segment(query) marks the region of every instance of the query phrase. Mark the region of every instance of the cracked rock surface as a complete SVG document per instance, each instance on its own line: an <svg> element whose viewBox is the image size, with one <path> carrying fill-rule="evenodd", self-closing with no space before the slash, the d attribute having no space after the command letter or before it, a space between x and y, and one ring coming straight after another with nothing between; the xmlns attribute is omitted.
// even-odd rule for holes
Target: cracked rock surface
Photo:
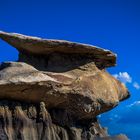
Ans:
<svg viewBox="0 0 140 140"><path fill-rule="evenodd" d="M72 140L96 140L100 139L115 140L128 139L123 135L112 137L108 135L106 129L101 127L96 117L97 115L110 110L119 104L119 101L129 98L129 93L127 89L124 85L109 74L104 68L116 65L116 55L110 51L90 45L70 42L66 41L42 39L41 38L33 37L12 33L0 32L0 38L7 42L19 51L19 58L17 62L3 62L0 66L0 139L5 140Z"/></svg>

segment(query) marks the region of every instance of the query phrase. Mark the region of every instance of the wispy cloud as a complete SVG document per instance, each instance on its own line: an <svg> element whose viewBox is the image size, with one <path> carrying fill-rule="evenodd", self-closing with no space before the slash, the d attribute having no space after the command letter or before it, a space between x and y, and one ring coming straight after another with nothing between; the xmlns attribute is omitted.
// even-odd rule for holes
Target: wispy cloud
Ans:
<svg viewBox="0 0 140 140"><path fill-rule="evenodd" d="M121 81L122 83L126 84L127 83L131 83L132 81L132 79L130 75L126 72L119 72L119 74L114 74L113 76L117 79Z"/></svg>
<svg viewBox="0 0 140 140"><path fill-rule="evenodd" d="M140 101L138 101L140 100L136 101L126 107L133 107L140 106Z"/></svg>
<svg viewBox="0 0 140 140"><path fill-rule="evenodd" d="M131 83L134 88L138 90L140 90L140 84L136 82L134 82L132 81L132 77L127 73L129 72L120 72L117 74L113 74L114 77L120 81L125 84L130 83Z"/></svg>
<svg viewBox="0 0 140 140"><path fill-rule="evenodd" d="M140 89L140 85L136 82L134 82L133 85L133 87L137 89L138 91Z"/></svg>

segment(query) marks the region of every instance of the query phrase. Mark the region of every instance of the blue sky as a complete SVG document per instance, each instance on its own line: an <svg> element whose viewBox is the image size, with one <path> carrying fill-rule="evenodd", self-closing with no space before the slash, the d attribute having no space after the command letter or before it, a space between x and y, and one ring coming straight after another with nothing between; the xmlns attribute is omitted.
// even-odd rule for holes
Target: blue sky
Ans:
<svg viewBox="0 0 140 140"><path fill-rule="evenodd" d="M139 118L140 110L139 108L140 104L139 102L140 98L140 88L135 88L134 83L138 87L140 83L140 63L139 65L140 57L140 0L0 0L0 30L11 32L23 33L24 34L38 36L45 38L62 39L78 42L86 43L96 45L104 48L109 49L118 54L117 66L113 68L109 68L108 71L119 79L125 82L131 93L131 98L123 103L115 109L101 116L101 123L109 128L110 134L125 133L133 140L138 140L135 138L140 137L140 122ZM0 41L0 62L12 60L16 60L18 56L18 52L13 48L2 41Z"/></svg>

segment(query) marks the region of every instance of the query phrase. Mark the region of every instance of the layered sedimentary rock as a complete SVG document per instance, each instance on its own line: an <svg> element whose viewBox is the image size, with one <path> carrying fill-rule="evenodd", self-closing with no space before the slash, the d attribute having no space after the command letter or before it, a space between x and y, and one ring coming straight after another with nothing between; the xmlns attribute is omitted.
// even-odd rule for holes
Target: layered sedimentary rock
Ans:
<svg viewBox="0 0 140 140"><path fill-rule="evenodd" d="M108 111L117 106L119 102L129 97L129 93L126 87L107 72L106 72L105 68L116 65L116 55L108 50L89 45L65 41L59 40L50 40L27 36L19 34L0 32L0 38L7 42L19 51L19 58L17 62L3 62L0 66L0 139L8 139L12 140L16 139L35 140L85 140L108 139L126 139L126 137L122 135L117 137L109 137L105 129L101 127L97 120L96 116L104 112Z"/></svg>

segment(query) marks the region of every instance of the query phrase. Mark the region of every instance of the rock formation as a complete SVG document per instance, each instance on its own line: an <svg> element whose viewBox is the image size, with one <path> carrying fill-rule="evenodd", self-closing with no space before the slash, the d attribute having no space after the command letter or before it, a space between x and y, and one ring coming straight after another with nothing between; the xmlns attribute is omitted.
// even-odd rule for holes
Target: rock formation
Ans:
<svg viewBox="0 0 140 140"><path fill-rule="evenodd" d="M105 68L116 65L116 55L110 51L90 45L58 40L50 40L13 33L0 32L0 38L16 48L19 52L19 58L17 62L3 62L0 66L0 140L107 140L128 140L125 136L122 135L114 137L108 136L106 129L101 127L96 117L98 115L104 112L108 111L117 106L119 102L129 97L129 93L126 87L107 72L106 72Z"/></svg>

